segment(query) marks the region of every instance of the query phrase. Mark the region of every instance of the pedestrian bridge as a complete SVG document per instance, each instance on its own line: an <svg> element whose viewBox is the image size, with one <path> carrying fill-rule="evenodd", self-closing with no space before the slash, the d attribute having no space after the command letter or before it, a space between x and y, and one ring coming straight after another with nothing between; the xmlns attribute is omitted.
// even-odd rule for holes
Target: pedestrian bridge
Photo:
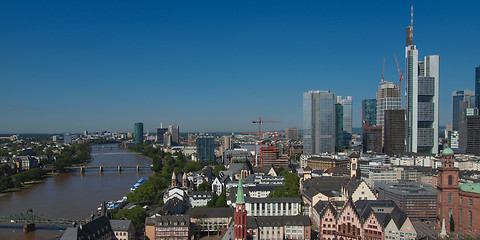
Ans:
<svg viewBox="0 0 480 240"><path fill-rule="evenodd" d="M62 218L49 216L35 211L31 209L25 211L17 213L12 214L7 216L0 216L0 222L9 223L23 223L24 225L23 231L26 232L35 231L35 224L59 225L67 226L71 226L82 221L71 219Z"/></svg>
<svg viewBox="0 0 480 240"><path fill-rule="evenodd" d="M116 169L120 173L122 170L127 169L134 169L138 172L140 172L143 168L143 170L150 169L154 165L103 165L101 166L79 166L69 167L65 167L66 170L80 170L81 173L85 173L86 168L87 169L97 169L101 174L106 169Z"/></svg>

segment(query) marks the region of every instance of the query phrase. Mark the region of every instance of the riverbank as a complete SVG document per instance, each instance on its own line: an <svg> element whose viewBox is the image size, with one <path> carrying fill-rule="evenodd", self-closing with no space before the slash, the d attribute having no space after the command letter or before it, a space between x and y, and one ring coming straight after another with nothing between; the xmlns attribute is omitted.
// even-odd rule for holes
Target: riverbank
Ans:
<svg viewBox="0 0 480 240"><path fill-rule="evenodd" d="M59 173L50 173L46 175L45 175L42 179L34 180L23 183L21 187L16 187L8 188L0 192L0 197L2 197L15 192L18 192L24 189L27 189L32 186L38 184L45 182L48 178L53 177L60 175Z"/></svg>

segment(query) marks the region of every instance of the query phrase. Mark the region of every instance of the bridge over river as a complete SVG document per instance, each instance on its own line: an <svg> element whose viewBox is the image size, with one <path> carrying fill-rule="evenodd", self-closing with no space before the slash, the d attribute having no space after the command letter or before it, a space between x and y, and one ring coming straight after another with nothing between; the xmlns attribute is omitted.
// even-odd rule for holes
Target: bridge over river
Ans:
<svg viewBox="0 0 480 240"><path fill-rule="evenodd" d="M99 171L99 173L104 173L102 172L106 169L118 169L116 170L120 173L123 169L134 169L138 172L142 169L149 169L154 165L107 165L95 166L90 165L86 166L79 166L69 167L65 167L66 170L80 170L81 173L84 173L86 169L98 169Z"/></svg>
<svg viewBox="0 0 480 240"><path fill-rule="evenodd" d="M12 214L7 216L0 216L0 222L7 223L24 223L23 232L29 232L35 230L35 224L59 225L67 226L71 226L86 220L77 220L55 217L49 216L33 210L29 208L29 210Z"/></svg>

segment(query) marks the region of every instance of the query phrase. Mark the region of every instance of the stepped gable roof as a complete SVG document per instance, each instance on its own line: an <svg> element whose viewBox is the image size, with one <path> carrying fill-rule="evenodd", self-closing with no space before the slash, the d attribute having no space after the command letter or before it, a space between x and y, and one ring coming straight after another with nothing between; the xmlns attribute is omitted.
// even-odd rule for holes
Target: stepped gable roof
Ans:
<svg viewBox="0 0 480 240"><path fill-rule="evenodd" d="M402 226L408 218L408 217L393 201L389 200L359 200L354 204L357 206L357 210L362 216L362 221L366 220L371 213L375 214L378 220L382 225L385 228L392 219L398 228L401 228ZM391 208L391 211L379 212L375 212L374 208L380 208L382 207Z"/></svg>
<svg viewBox="0 0 480 240"><path fill-rule="evenodd" d="M342 208L338 213L337 217L337 221L339 219L342 213L347 207L348 206L352 206L350 207L354 210L353 211L358 218L361 219L357 209L351 198L349 198L345 203Z"/></svg>
<svg viewBox="0 0 480 240"><path fill-rule="evenodd" d="M322 216L328 211L326 210L330 209L335 217L337 215L337 211L330 201L319 201L313 208L316 210L320 217L320 219L324 217Z"/></svg>

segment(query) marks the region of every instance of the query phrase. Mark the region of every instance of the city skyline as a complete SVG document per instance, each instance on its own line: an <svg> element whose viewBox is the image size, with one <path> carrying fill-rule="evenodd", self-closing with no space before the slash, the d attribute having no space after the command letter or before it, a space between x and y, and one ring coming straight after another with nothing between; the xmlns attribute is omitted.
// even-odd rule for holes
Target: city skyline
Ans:
<svg viewBox="0 0 480 240"><path fill-rule="evenodd" d="M0 21L4 34L0 41L3 47L1 63L2 81L0 133L39 133L82 132L86 130L102 130L131 132L133 123L144 122L144 131L155 132L161 123L180 125L182 132L243 131L256 131L257 126L250 122L255 119L278 120L282 123L265 125L266 130L294 127L302 128L302 93L311 90L329 90L341 96L353 96L353 128L360 128L361 118L357 109L361 107L362 99L374 99L382 73L382 60L386 57L385 80L399 84L393 53L399 60L400 69L404 71L405 27L410 24L410 2L397 3L375 2L320 3L260 2L247 1L239 3L213 2L209 4L190 2L145 2L139 3L117 2L113 5L95 2L70 3L59 1L48 3L7 1L1 11L4 21ZM453 4L446 1L436 1L434 5L429 2L414 2L414 44L420 47L422 56L440 55L440 127L452 122L452 91L475 88L475 67L480 66L478 42L480 35L477 31L479 2L467 1ZM402 91L406 88L403 80Z"/></svg>

